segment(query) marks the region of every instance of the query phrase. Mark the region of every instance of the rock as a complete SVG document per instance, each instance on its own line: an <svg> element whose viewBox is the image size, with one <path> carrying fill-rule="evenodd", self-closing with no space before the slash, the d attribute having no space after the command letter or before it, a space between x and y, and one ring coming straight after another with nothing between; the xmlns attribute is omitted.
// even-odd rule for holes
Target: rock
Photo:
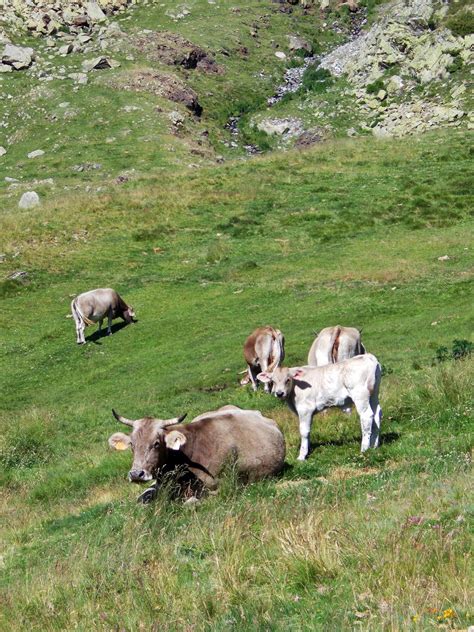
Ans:
<svg viewBox="0 0 474 632"><path fill-rule="evenodd" d="M311 146L323 141L325 138L325 130L320 128L315 128L308 130L304 131L296 140L295 145L296 148L303 149Z"/></svg>
<svg viewBox="0 0 474 632"><path fill-rule="evenodd" d="M2 64L10 65L17 70L30 67L34 59L34 49L27 47L21 47L11 44L7 44L4 48L1 57Z"/></svg>
<svg viewBox="0 0 474 632"><path fill-rule="evenodd" d="M60 47L58 51L59 55L64 56L68 55L69 54L73 51L73 45L70 43Z"/></svg>
<svg viewBox="0 0 474 632"><path fill-rule="evenodd" d="M12 66L6 64L0 63L0 73L3 73L12 72L13 70Z"/></svg>
<svg viewBox="0 0 474 632"><path fill-rule="evenodd" d="M387 83L387 92L391 94L392 93L396 93L400 92L403 88L404 83L401 77L397 75L392 75L389 79Z"/></svg>
<svg viewBox="0 0 474 632"><path fill-rule="evenodd" d="M33 159L44 155L46 153L42 150L35 150L29 153L28 154L28 158Z"/></svg>
<svg viewBox="0 0 474 632"><path fill-rule="evenodd" d="M19 208L26 209L34 207L40 205L40 199L37 193L33 191L30 191L23 193L18 204Z"/></svg>
<svg viewBox="0 0 474 632"><path fill-rule="evenodd" d="M451 91L451 97L454 99L462 95L466 92L466 86L465 84L461 84L455 88Z"/></svg>
<svg viewBox="0 0 474 632"><path fill-rule="evenodd" d="M373 135L377 138L389 138L391 135L389 131L385 128L380 126L375 126L372 130Z"/></svg>
<svg viewBox="0 0 474 632"><path fill-rule="evenodd" d="M4 156L7 152L7 150L2 146L0 146L0 157Z"/></svg>
<svg viewBox="0 0 474 632"><path fill-rule="evenodd" d="M438 261L446 261L450 260L450 257L448 255L444 255L439 257L438 256Z"/></svg>
<svg viewBox="0 0 474 632"><path fill-rule="evenodd" d="M114 60L107 57L98 57L91 60L85 60L82 64L83 69L85 73L95 70L107 69L116 68L120 66L120 62Z"/></svg>
<svg viewBox="0 0 474 632"><path fill-rule="evenodd" d="M86 3L86 11L89 18L94 22L100 22L105 20L106 16L102 10L99 6L97 2L91 1Z"/></svg>
<svg viewBox="0 0 474 632"><path fill-rule="evenodd" d="M17 270L8 275L7 278L9 280L26 280L29 274L25 271L19 270Z"/></svg>
<svg viewBox="0 0 474 632"><path fill-rule="evenodd" d="M277 51L276 53L275 51L275 55L278 59L282 60L284 60L286 59L286 55L285 53L281 51Z"/></svg>
<svg viewBox="0 0 474 632"><path fill-rule="evenodd" d="M377 94L377 99L379 99L381 101L385 100L386 96L387 98L387 93L385 90L381 89Z"/></svg>
<svg viewBox="0 0 474 632"><path fill-rule="evenodd" d="M352 137L358 136L358 133L354 127L352 127L347 130L347 136Z"/></svg>
<svg viewBox="0 0 474 632"><path fill-rule="evenodd" d="M292 136L301 134L303 131L303 127L300 120L288 118L286 119L265 119L257 124L257 129L266 133L269 135L285 135Z"/></svg>
<svg viewBox="0 0 474 632"><path fill-rule="evenodd" d="M298 36L292 35L288 35L289 43L289 51L295 51L302 50L307 51L310 55L312 52L312 47L310 43L306 40Z"/></svg>
<svg viewBox="0 0 474 632"><path fill-rule="evenodd" d="M173 111L168 114L168 117L174 126L179 127L181 127L185 120L185 116L181 113L177 111Z"/></svg>
<svg viewBox="0 0 474 632"><path fill-rule="evenodd" d="M84 73L71 73L66 76L71 79L76 83L82 85L84 85L88 83L88 78L86 74Z"/></svg>

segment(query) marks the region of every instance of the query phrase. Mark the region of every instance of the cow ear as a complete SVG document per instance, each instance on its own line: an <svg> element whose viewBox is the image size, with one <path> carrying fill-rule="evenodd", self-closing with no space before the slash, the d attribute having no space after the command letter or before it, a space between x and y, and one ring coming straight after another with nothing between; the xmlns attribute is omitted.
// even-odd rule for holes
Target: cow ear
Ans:
<svg viewBox="0 0 474 632"><path fill-rule="evenodd" d="M165 435L165 443L168 448L175 450L179 450L186 442L186 438L184 434L176 430L172 430Z"/></svg>
<svg viewBox="0 0 474 632"><path fill-rule="evenodd" d="M268 383L272 381L272 374L266 372L262 372L257 375L257 379L261 382L264 383Z"/></svg>
<svg viewBox="0 0 474 632"><path fill-rule="evenodd" d="M304 372L305 371L301 368L297 367L295 368L290 370L290 374L292 378L296 378L297 379L303 376Z"/></svg>
<svg viewBox="0 0 474 632"><path fill-rule="evenodd" d="M110 436L108 443L110 447L116 450L122 451L128 449L131 445L131 441L130 436L124 433L118 432Z"/></svg>

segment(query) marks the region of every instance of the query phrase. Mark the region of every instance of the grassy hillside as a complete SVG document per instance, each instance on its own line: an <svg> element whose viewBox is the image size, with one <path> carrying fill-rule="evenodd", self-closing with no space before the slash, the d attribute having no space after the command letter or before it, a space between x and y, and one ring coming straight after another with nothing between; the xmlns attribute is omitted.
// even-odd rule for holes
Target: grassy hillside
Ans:
<svg viewBox="0 0 474 632"><path fill-rule="evenodd" d="M101 194L60 193L30 212L6 207L1 215L3 278L18 269L28 274L20 281L2 280L2 411L1 460L3 532L2 629L67 630L327 630L464 629L472 622L469 556L472 419L472 359L434 363L437 349L457 339L472 339L472 198L469 194L469 139L457 130L397 141L362 139L334 142L306 152L292 152L195 170L149 174ZM151 507L136 506L137 488L126 481L131 455L109 452L106 438L118 429L110 408L132 417L153 413L164 418L187 410L190 416L226 403L257 408L276 419L286 434L288 467L278 479L242 487L229 472L218 494L189 509L168 498L166 489ZM334 412L314 422L312 436L314 449L306 463L296 462L298 436L296 419L276 399L238 387L244 338L255 326L269 322L286 334L288 364L303 364L315 330L335 322L362 327L364 343L384 364L381 398L384 415L381 449L360 456L358 419ZM113 285L135 308L140 322L101 339L93 334L86 347L76 347L73 322L66 319L72 294L103 285Z"/></svg>

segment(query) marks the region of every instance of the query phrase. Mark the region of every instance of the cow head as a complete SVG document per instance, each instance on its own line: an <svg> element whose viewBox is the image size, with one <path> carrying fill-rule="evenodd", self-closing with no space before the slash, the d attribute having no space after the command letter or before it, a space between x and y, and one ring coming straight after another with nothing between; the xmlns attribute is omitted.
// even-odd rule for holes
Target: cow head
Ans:
<svg viewBox="0 0 474 632"><path fill-rule="evenodd" d="M120 432L114 433L108 440L109 446L118 450L124 450L131 448L133 455L133 464L128 477L131 482L141 483L149 481L156 477L158 471L166 462L167 449L178 450L186 441L185 435L177 430L167 430L168 426L178 424L187 416L185 414L177 418L162 420L150 417L133 420L126 419L112 410L113 414L118 421L132 428L131 435Z"/></svg>
<svg viewBox="0 0 474 632"><path fill-rule="evenodd" d="M279 367L270 372L262 372L257 375L257 379L263 383L272 383L272 388L271 390L272 394L281 399L286 399L290 394L293 388L293 379L301 377L304 372L300 367L293 368Z"/></svg>
<svg viewBox="0 0 474 632"><path fill-rule="evenodd" d="M123 316L122 316L126 323L128 324L136 322L135 312L132 306L128 306L126 310L123 311Z"/></svg>

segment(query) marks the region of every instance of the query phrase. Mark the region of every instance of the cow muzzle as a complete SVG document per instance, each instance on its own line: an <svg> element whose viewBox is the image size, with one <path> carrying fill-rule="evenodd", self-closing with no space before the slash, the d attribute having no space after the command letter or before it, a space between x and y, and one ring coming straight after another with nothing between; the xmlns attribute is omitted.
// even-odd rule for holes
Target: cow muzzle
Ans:
<svg viewBox="0 0 474 632"><path fill-rule="evenodd" d="M146 472L143 470L131 470L128 475L128 476L130 482L140 483L149 481L153 479L153 477L150 473Z"/></svg>
<svg viewBox="0 0 474 632"><path fill-rule="evenodd" d="M276 391L275 394L276 397L280 399L284 398L285 396L285 392L283 391Z"/></svg>

